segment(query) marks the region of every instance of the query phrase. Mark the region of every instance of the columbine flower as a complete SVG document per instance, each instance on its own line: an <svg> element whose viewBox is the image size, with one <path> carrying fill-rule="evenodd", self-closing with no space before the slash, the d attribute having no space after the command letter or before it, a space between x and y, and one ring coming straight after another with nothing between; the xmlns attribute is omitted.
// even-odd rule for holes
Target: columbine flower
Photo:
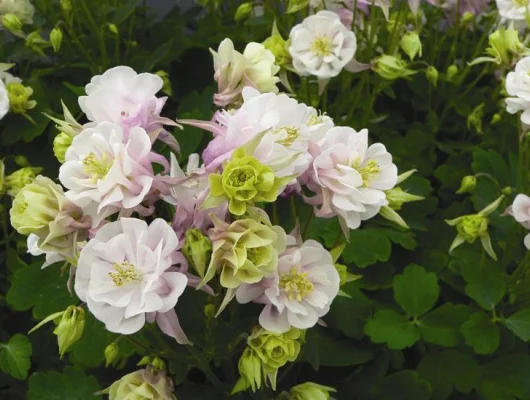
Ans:
<svg viewBox="0 0 530 400"><path fill-rule="evenodd" d="M293 59L293 65L297 73L303 76L314 75L320 78L330 78L338 75L344 66L352 60L355 54L357 46L355 34L344 26L341 22L338 14L328 11L321 11L316 14L308 17L300 24L296 25L291 31L290 35L291 43L289 50Z"/></svg>
<svg viewBox="0 0 530 400"><path fill-rule="evenodd" d="M509 208L508 213L514 217L514 219L527 229L530 229L530 198L526 195L522 194L518 194L515 198L512 206ZM525 247L530 250L530 233L525 236L524 241Z"/></svg>
<svg viewBox="0 0 530 400"><path fill-rule="evenodd" d="M513 114L518 112L523 111L520 117L522 122L526 124L530 124L530 57L524 57L515 65L515 70L507 74L506 81L506 91L511 97L506 98L506 108L508 112Z"/></svg>
<svg viewBox="0 0 530 400"><path fill-rule="evenodd" d="M24 114L28 111L34 108L37 104L36 100L32 100L28 99L33 95L33 88L25 86L21 83L17 82L11 82L6 84L6 88L8 93L10 106L10 111L17 114Z"/></svg>
<svg viewBox="0 0 530 400"><path fill-rule="evenodd" d="M182 249L182 251L186 258L196 271L201 278L204 278L206 269L206 265L211 256L212 246L211 240L206 236L197 228L188 229L185 234L185 243Z"/></svg>
<svg viewBox="0 0 530 400"><path fill-rule="evenodd" d="M264 279L259 283L251 285L243 284L236 290L236 298L239 303L253 302L266 304L259 318L260 325L267 330L278 333L286 332L292 327L307 329L315 325L320 317L327 313L333 300L339 292L340 277L333 263L330 253L319 243L309 239L300 246L291 247L279 257L278 272Z"/></svg>
<svg viewBox="0 0 530 400"><path fill-rule="evenodd" d="M24 24L33 24L34 7L29 0L0 0L0 15L13 14Z"/></svg>
<svg viewBox="0 0 530 400"><path fill-rule="evenodd" d="M68 256L72 251L76 241L80 241L86 238L91 222L89 218L83 215L82 210L66 198L61 187L48 178L38 175L35 180L17 193L10 211L11 225L21 234L27 235L34 234L39 237L38 246L41 250L58 252Z"/></svg>
<svg viewBox="0 0 530 400"><path fill-rule="evenodd" d="M279 93L276 84L280 79L275 76L280 69L275 63L275 56L261 44L253 42L249 43L242 54L235 50L231 39L225 39L220 44L217 52L210 49L214 59L214 67L215 71L214 78L218 84L218 92L214 96L214 103L219 106L222 107L239 102L241 98L241 92L245 86L251 86L264 93L267 92Z"/></svg>
<svg viewBox="0 0 530 400"><path fill-rule="evenodd" d="M199 168L199 157L196 153L189 156L186 174L181 168L175 156L171 153L171 166L170 177L182 180L170 187L168 196L164 196L164 200L176 206L175 212L172 225L180 240L184 241L184 236L189 229L194 228L206 233L207 229L212 226L212 221L208 214L213 213L221 219L225 219L228 207L227 204L220 204L217 208L206 210L201 208L208 195L208 175L203 168Z"/></svg>
<svg viewBox="0 0 530 400"><path fill-rule="evenodd" d="M278 256L286 249L286 234L281 227L259 222L249 218L237 220L229 224L212 215L214 226L209 232L209 236L212 242L212 256L203 283L206 283L212 279L216 271L220 271L220 282L223 287L230 289L235 289L243 283L257 283L265 276L275 272L278 265Z"/></svg>
<svg viewBox="0 0 530 400"><path fill-rule="evenodd" d="M487 56L478 57L469 64L473 65L484 62L493 62L499 65L504 64L511 67L515 60L524 55L529 55L530 50L526 48L524 44L520 40L518 30L511 27L507 29L503 27L499 27L497 30L489 35L489 46L485 51Z"/></svg>
<svg viewBox="0 0 530 400"><path fill-rule="evenodd" d="M227 162L222 173L214 173L209 175L210 195L204 203L202 207L206 209L218 206L227 201L229 202L229 211L235 215L243 215L246 211L248 206L251 206L258 202L274 202L282 189L292 178L278 178L270 167L262 164L255 158L246 154L245 149L241 148L234 152L231 160Z"/></svg>
<svg viewBox="0 0 530 400"><path fill-rule="evenodd" d="M335 388L320 385L312 382L308 382L295 386L290 390L288 400L330 400L330 392L336 392Z"/></svg>
<svg viewBox="0 0 530 400"><path fill-rule="evenodd" d="M6 176L4 184L7 189L7 193L12 196L16 196L21 189L25 186L31 183L42 170L42 167L26 167L19 169L10 174Z"/></svg>
<svg viewBox="0 0 530 400"><path fill-rule="evenodd" d="M489 220L488 215L495 211L505 196L501 196L492 203L487 206L476 214L466 215L450 220L446 220L446 223L452 226L456 226L458 233L451 245L449 252L450 252L465 242L474 243L479 238L484 249L495 261L497 258L492 246L490 237L488 231Z"/></svg>
<svg viewBox="0 0 530 400"><path fill-rule="evenodd" d="M0 78L0 119L1 121L8 112L10 107L10 104L8 92L6 87L3 81Z"/></svg>
<svg viewBox="0 0 530 400"><path fill-rule="evenodd" d="M313 163L313 170L311 179L307 183L307 187L318 195L305 201L321 208L315 211L317 216L327 218L338 215L344 230L358 228L362 220L366 220L376 215L382 206L388 205L385 191L393 188L397 182L397 168L392 162L392 157L383 144L378 143L368 146L368 131L364 129L358 132L348 127L335 127L328 132Z"/></svg>
<svg viewBox="0 0 530 400"><path fill-rule="evenodd" d="M160 161L151 151L151 141L143 128L130 128L126 138L124 128L113 123L103 122L92 128L88 128L74 138L65 155L65 163L60 167L59 178L62 184L70 190L65 195L93 218L94 225L98 224L102 219L122 209L130 215L135 207L139 206L153 185L154 175L151 161Z"/></svg>
<svg viewBox="0 0 530 400"><path fill-rule="evenodd" d="M115 382L108 388L101 392L101 394L109 394L109 400L123 400L127 399L142 400L175 400L176 398L173 393L174 385L171 379L167 377L165 371L158 370L148 367L148 368L133 372L123 377L119 380Z"/></svg>
<svg viewBox="0 0 530 400"><path fill-rule="evenodd" d="M155 74L145 73L137 74L131 67L119 66L110 69L101 75L94 76L85 88L86 96L79 97L79 105L89 120L97 123L104 122L110 122L127 127L140 127L150 133L153 141L157 138L171 146L174 150L178 151L178 145L174 137L169 133L162 129L162 125L175 125L174 121L159 116L168 97L157 98L156 93L160 91L164 84L162 78Z"/></svg>
<svg viewBox="0 0 530 400"><path fill-rule="evenodd" d="M514 21L516 22L525 20L525 16L529 9L529 4L528 0L496 0L497 7L500 15L502 19L509 21Z"/></svg>
<svg viewBox="0 0 530 400"><path fill-rule="evenodd" d="M178 251L178 238L166 221L157 218L148 226L145 221L132 218L122 218L115 222L104 225L81 251L75 278L75 290L79 298L87 304L89 309L97 319L101 320L109 331L124 334L131 334L140 330L146 322L156 321L163 332L173 337L180 343L186 343L187 339L179 324L174 308L188 283L188 278L172 265L185 262L184 257Z"/></svg>

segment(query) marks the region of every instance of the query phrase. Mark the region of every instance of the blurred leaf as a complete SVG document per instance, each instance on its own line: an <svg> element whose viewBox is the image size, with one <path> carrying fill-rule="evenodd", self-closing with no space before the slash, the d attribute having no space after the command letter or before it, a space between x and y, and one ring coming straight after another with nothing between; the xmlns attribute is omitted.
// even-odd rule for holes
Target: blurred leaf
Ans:
<svg viewBox="0 0 530 400"><path fill-rule="evenodd" d="M101 400L103 396L94 394L101 389L97 381L94 377L85 375L84 373L71 367L66 367L62 373L56 372L38 372L33 374L29 379L28 400L57 400L61 399L76 400Z"/></svg>
<svg viewBox="0 0 530 400"><path fill-rule="evenodd" d="M370 393L369 399L372 400L428 400L431 398L431 388L429 383L425 380L420 378L419 374L417 372L408 370L403 370L394 373L386 377L373 387Z"/></svg>

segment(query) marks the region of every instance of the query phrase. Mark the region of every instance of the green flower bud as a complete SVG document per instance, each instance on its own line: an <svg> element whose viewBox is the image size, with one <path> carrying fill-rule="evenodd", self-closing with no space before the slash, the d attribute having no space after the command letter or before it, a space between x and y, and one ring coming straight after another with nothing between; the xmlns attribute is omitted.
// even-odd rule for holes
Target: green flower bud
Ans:
<svg viewBox="0 0 530 400"><path fill-rule="evenodd" d="M36 106L37 102L29 99L33 93L33 89L30 87L26 87L22 84L18 82L11 82L6 85L7 90L10 103L10 111L19 114L23 114L32 109Z"/></svg>
<svg viewBox="0 0 530 400"><path fill-rule="evenodd" d="M51 43L42 38L39 31L35 31L26 36L25 46L31 49L40 55L44 57L46 56L42 49L49 47Z"/></svg>
<svg viewBox="0 0 530 400"><path fill-rule="evenodd" d="M462 179L460 187L457 191L456 194L471 193L475 188L477 183L477 179L475 175L471 175L469 176L464 176Z"/></svg>
<svg viewBox="0 0 530 400"><path fill-rule="evenodd" d="M6 29L14 34L18 36L23 35L22 29L23 25L23 24L17 15L10 13L9 13L2 15L0 18L1 23L5 29Z"/></svg>
<svg viewBox="0 0 530 400"><path fill-rule="evenodd" d="M162 92L168 95L168 96L172 96L173 95L173 91L170 79L169 78L169 74L162 70L160 70L156 72L156 76L157 75L162 78L163 82Z"/></svg>
<svg viewBox="0 0 530 400"><path fill-rule="evenodd" d="M501 114L497 113L495 113L492 117L490 124L494 125L501 121L502 117Z"/></svg>
<svg viewBox="0 0 530 400"><path fill-rule="evenodd" d="M119 380L115 382L108 388L97 394L109 394L109 400L175 400L176 398L173 393L174 387L173 382L166 376L165 372L160 370L156 371L148 367L148 368L133 372L123 377Z"/></svg>
<svg viewBox="0 0 530 400"><path fill-rule="evenodd" d="M5 164L3 160L4 159L0 159L0 195L2 195L5 191Z"/></svg>
<svg viewBox="0 0 530 400"><path fill-rule="evenodd" d="M120 34L119 33L118 29L116 25L112 23L108 23L107 26L110 32L116 35Z"/></svg>
<svg viewBox="0 0 530 400"><path fill-rule="evenodd" d="M494 58L490 60L498 64L512 65L516 58L522 55L527 55L529 51L520 40L518 30L511 28L507 28L501 27L501 28L489 35L489 46L486 50L487 54Z"/></svg>
<svg viewBox="0 0 530 400"><path fill-rule="evenodd" d="M461 16L460 21L460 23L464 26L470 24L468 23L472 23L475 17L476 16L472 13L468 11L467 11Z"/></svg>
<svg viewBox="0 0 530 400"><path fill-rule="evenodd" d="M69 13L73 10L72 3L72 1L70 0L60 0L60 5L64 12Z"/></svg>
<svg viewBox="0 0 530 400"><path fill-rule="evenodd" d="M104 351L105 361L105 366L106 368L110 366L115 366L118 360L120 351L118 344L115 342L113 342L106 347Z"/></svg>
<svg viewBox="0 0 530 400"><path fill-rule="evenodd" d="M246 2L248 3L244 3L240 4L235 13L234 18L235 21L240 21L246 19L250 16L253 7L252 2Z"/></svg>
<svg viewBox="0 0 530 400"><path fill-rule="evenodd" d="M510 196L513 192L513 188L509 186L507 186L502 189L502 194L506 196Z"/></svg>
<svg viewBox="0 0 530 400"><path fill-rule="evenodd" d="M421 58L422 52L422 46L418 33L409 31L405 33L401 39L400 45L402 49L409 57L412 61L418 54Z"/></svg>
<svg viewBox="0 0 530 400"><path fill-rule="evenodd" d="M446 73L446 77L447 81L453 81L453 78L457 75L458 71L458 66L454 64L448 67Z"/></svg>
<svg viewBox="0 0 530 400"><path fill-rule="evenodd" d="M404 78L414 74L418 71L414 71L407 68L408 64L400 58L395 56L387 55L383 55L378 58L375 61L372 68L375 72L383 78L389 80L394 80L400 78Z"/></svg>
<svg viewBox="0 0 530 400"><path fill-rule="evenodd" d="M342 286L348 282L348 278L349 276L348 271L346 266L341 264L336 263L334 265L336 269L339 274L340 280L340 286Z"/></svg>
<svg viewBox="0 0 530 400"><path fill-rule="evenodd" d="M474 128L473 129L479 134L483 134L482 127L482 120L484 113L484 108L485 104L483 103L482 103L473 110L468 116L467 121L467 125L468 129Z"/></svg>
<svg viewBox="0 0 530 400"><path fill-rule="evenodd" d="M204 308L204 315L208 318L210 319L214 318L216 312L215 309L216 308L214 304L207 304Z"/></svg>
<svg viewBox="0 0 530 400"><path fill-rule="evenodd" d="M248 206L252 206L258 202L274 202L278 195L280 188L293 178L289 177L280 179L276 177L273 170L268 166L261 164L256 158L247 155L245 149L240 148L233 152L232 158L225 166L222 174L216 173L209 174L210 195L204 203L203 208L212 208L229 200L229 210L232 214L240 216L244 214Z"/></svg>
<svg viewBox="0 0 530 400"><path fill-rule="evenodd" d="M28 167L29 165L29 163L27 159L24 155L17 155L14 160L17 165L21 167Z"/></svg>
<svg viewBox="0 0 530 400"><path fill-rule="evenodd" d="M306 382L306 383L295 386L290 390L289 395L289 400L330 400L330 392L336 392L335 388L320 385L312 382Z"/></svg>
<svg viewBox="0 0 530 400"><path fill-rule="evenodd" d="M65 156L66 152L72 143L73 139L71 136L63 132L59 132L54 139L53 144L53 152L57 159L61 163L65 163Z"/></svg>
<svg viewBox="0 0 530 400"><path fill-rule="evenodd" d="M424 197L411 194L404 191L399 187L395 187L395 188L388 190L385 192L389 207L394 210L400 210L403 204L405 203L423 200Z"/></svg>
<svg viewBox="0 0 530 400"><path fill-rule="evenodd" d="M273 25L271 36L266 39L263 43L266 49L272 52L275 57L275 64L281 66L289 65L292 61L292 58L288 49L288 45L287 41L283 39L277 28L276 20Z"/></svg>
<svg viewBox="0 0 530 400"><path fill-rule="evenodd" d="M63 314L53 333L58 336L59 351L61 358L69 348L81 338L85 324L85 310L81 307L69 306Z"/></svg>
<svg viewBox="0 0 530 400"><path fill-rule="evenodd" d="M289 0L288 6L286 12L287 14L296 12L308 7L309 1L310 0Z"/></svg>
<svg viewBox="0 0 530 400"><path fill-rule="evenodd" d="M246 387L250 387L254 393L261 388L263 371L262 373L261 361L257 354L248 346L244 351L238 363L238 367L239 373Z"/></svg>
<svg viewBox="0 0 530 400"><path fill-rule="evenodd" d="M438 70L433 66L429 66L425 71L426 77L429 82L432 86L436 88L437 86L438 79L439 75Z"/></svg>
<svg viewBox="0 0 530 400"><path fill-rule="evenodd" d="M211 255L212 245L210 239L203 234L199 229L194 228L186 231L185 238L185 243L182 249L182 252L201 278L204 278L207 263Z"/></svg>
<svg viewBox="0 0 530 400"><path fill-rule="evenodd" d="M24 167L12 173L5 178L5 186L9 195L16 196L20 191L24 187L32 182L36 177L38 173L42 171L42 168L38 167Z"/></svg>
<svg viewBox="0 0 530 400"><path fill-rule="evenodd" d="M463 217L456 225L458 233L464 238L467 242L472 243L479 237L487 233L488 225L488 218L477 214L473 215L468 215Z"/></svg>
<svg viewBox="0 0 530 400"><path fill-rule="evenodd" d="M60 49L62 43L63 35L62 30L58 27L56 27L51 31L50 36L50 41L54 50L54 52L58 52Z"/></svg>
<svg viewBox="0 0 530 400"><path fill-rule="evenodd" d="M212 214L212 219L215 225L216 237L212 244L214 250L212 254L209 266L201 285L205 284L212 279L216 271L220 269L220 283L224 288L235 289L242 283L257 283L265 276L275 271L278 264L278 255L285 251L286 241L286 233L280 226L269 226L251 219L236 220L230 225L219 219Z"/></svg>

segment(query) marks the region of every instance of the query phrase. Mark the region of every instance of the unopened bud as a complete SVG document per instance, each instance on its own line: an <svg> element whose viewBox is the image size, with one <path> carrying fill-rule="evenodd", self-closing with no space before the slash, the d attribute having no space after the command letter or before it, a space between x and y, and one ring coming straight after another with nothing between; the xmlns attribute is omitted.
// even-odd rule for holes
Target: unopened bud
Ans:
<svg viewBox="0 0 530 400"><path fill-rule="evenodd" d="M199 229L194 228L186 230L185 239L185 243L182 249L182 252L195 269L198 274L201 278L204 278L206 267L209 260L212 248L212 244L209 238L204 235Z"/></svg>
<svg viewBox="0 0 530 400"><path fill-rule="evenodd" d="M513 192L513 188L509 186L507 186L502 189L502 194L506 196L510 196Z"/></svg>
<svg viewBox="0 0 530 400"><path fill-rule="evenodd" d="M70 306L64 312L60 321L53 332L58 338L59 351L61 358L70 347L81 338L85 324L85 311L82 307Z"/></svg>
<svg viewBox="0 0 530 400"><path fill-rule="evenodd" d="M378 58L375 61L372 68L375 72L383 78L389 80L393 80L415 74L417 72L407 68L408 64L400 58L395 56L387 55L383 55Z"/></svg>
<svg viewBox="0 0 530 400"><path fill-rule="evenodd" d="M5 178L5 186L7 187L9 195L14 196L27 185L34 181L38 173L42 172L42 168L36 167L24 167L12 173Z"/></svg>
<svg viewBox="0 0 530 400"><path fill-rule="evenodd" d="M464 176L461 182L460 188L456 192L457 194L470 193L475 189L477 183L477 179L475 175L470 175L468 176Z"/></svg>
<svg viewBox="0 0 530 400"><path fill-rule="evenodd" d="M63 35L63 34L60 28L56 27L51 31L50 36L50 41L54 50L54 52L58 52L60 49L62 43Z"/></svg>
<svg viewBox="0 0 530 400"><path fill-rule="evenodd" d="M493 125L496 124L501 121L502 117L499 113L495 113L492 117L490 123L491 124Z"/></svg>
<svg viewBox="0 0 530 400"><path fill-rule="evenodd" d="M204 308L204 313L206 317L210 319L214 318L214 317L216 313L214 304L207 304Z"/></svg>
<svg viewBox="0 0 530 400"><path fill-rule="evenodd" d="M484 112L484 108L485 104L483 103L482 103L473 110L468 116L467 121L467 125L468 129L474 128L473 129L479 134L483 134L482 127L482 120Z"/></svg>
<svg viewBox="0 0 530 400"><path fill-rule="evenodd" d="M25 86L21 83L17 82L11 82L6 85L7 90L10 103L10 111L17 114L23 114L32 109L36 106L37 102L34 100L29 100L33 93L33 88Z"/></svg>
<svg viewBox="0 0 530 400"><path fill-rule="evenodd" d="M463 25L466 25L473 22L475 15L472 13L468 11L467 11L463 13L460 19L460 23Z"/></svg>
<svg viewBox="0 0 530 400"><path fill-rule="evenodd" d="M335 388L320 385L312 382L307 382L302 384L295 386L290 390L288 400L330 400L330 392L336 392Z"/></svg>
<svg viewBox="0 0 530 400"><path fill-rule="evenodd" d="M22 167L26 167L29 166L29 163L26 157L22 155L17 155L15 158L15 162L18 166Z"/></svg>
<svg viewBox="0 0 530 400"><path fill-rule="evenodd" d="M0 18L1 23L4 27L6 29L14 34L19 35L17 36L23 35L22 29L23 25L23 24L17 15L10 13L9 13L2 15Z"/></svg>
<svg viewBox="0 0 530 400"><path fill-rule="evenodd" d="M235 13L234 18L235 21L240 21L248 18L250 15L252 11L253 6L251 2L246 2L248 3L244 3L240 4Z"/></svg>
<svg viewBox="0 0 530 400"><path fill-rule="evenodd" d="M119 33L117 26L114 24L110 23L107 25L110 32L116 35L120 34Z"/></svg>
<svg viewBox="0 0 530 400"><path fill-rule="evenodd" d="M66 152L72 143L73 138L64 132L59 132L54 139L53 144L53 150L54 154L60 163L65 163L65 156Z"/></svg>
<svg viewBox="0 0 530 400"><path fill-rule="evenodd" d="M455 76L457 75L458 71L458 66L454 64L448 67L446 73L446 77L447 81L452 81Z"/></svg>
<svg viewBox="0 0 530 400"><path fill-rule="evenodd" d="M409 31L404 34L401 40L400 45L403 50L409 57L412 61L418 54L421 58L422 52L422 46L418 33Z"/></svg>
<svg viewBox="0 0 530 400"><path fill-rule="evenodd" d="M117 343L113 342L106 347L104 351L105 359L105 366L106 368L110 366L111 365L115 365L118 360L120 351L119 352L119 347Z"/></svg>
<svg viewBox="0 0 530 400"><path fill-rule="evenodd" d="M437 69L433 66L429 66L425 71L426 78L433 87L436 88L437 86L439 74Z"/></svg>
<svg viewBox="0 0 530 400"><path fill-rule="evenodd" d="M72 4L71 0L60 0L60 5L64 12L69 13L71 12L73 8L72 9Z"/></svg>

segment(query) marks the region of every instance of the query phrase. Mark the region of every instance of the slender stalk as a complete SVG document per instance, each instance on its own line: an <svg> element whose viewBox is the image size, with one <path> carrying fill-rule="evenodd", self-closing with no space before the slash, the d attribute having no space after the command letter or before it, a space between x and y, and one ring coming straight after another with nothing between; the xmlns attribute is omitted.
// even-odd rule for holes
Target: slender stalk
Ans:
<svg viewBox="0 0 530 400"><path fill-rule="evenodd" d="M297 214L295 200L294 196L290 196L289 199L290 211L293 224L294 225L296 225L297 221Z"/></svg>
<svg viewBox="0 0 530 400"><path fill-rule="evenodd" d="M311 223L315 216L314 210L312 209L311 208L311 212L307 220L303 230L302 233L302 237L305 237L307 233L309 227Z"/></svg>

